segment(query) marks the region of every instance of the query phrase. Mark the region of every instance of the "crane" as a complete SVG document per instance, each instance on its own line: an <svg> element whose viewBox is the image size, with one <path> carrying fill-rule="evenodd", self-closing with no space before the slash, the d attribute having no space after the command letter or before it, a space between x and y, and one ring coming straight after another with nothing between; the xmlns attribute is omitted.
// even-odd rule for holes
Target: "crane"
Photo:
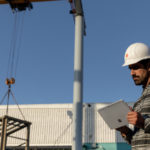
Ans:
<svg viewBox="0 0 150 150"><path fill-rule="evenodd" d="M73 129L72 140L72 150L82 150L82 114L83 94L83 38L86 33L85 29L86 27L85 23L83 10L82 5L82 1L80 0L68 0L69 4L70 2L71 8L70 13L73 15L75 23L75 33L74 60L74 75L73 102L73 126L72 131ZM59 0L0 0L0 4L9 4L13 12L23 11L27 9L27 7L30 11L33 7L32 2L36 2L53 1L61 1ZM9 85L10 87L11 79L7 79L7 85ZM6 142L4 142L4 150L5 148ZM30 149L27 146L26 150ZM12 80L15 81L15 80L16 79Z"/></svg>

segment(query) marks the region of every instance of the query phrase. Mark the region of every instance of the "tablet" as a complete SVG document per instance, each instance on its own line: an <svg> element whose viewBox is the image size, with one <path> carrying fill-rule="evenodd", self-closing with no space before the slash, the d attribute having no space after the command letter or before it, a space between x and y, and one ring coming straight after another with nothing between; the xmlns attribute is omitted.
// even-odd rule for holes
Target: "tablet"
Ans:
<svg viewBox="0 0 150 150"><path fill-rule="evenodd" d="M115 129L120 127L123 126L128 125L128 122L126 117L128 112L130 112L130 110L128 104L123 101L124 100L120 100L118 101L113 103L103 108L99 109L98 108L98 113L100 114L106 123L111 129Z"/></svg>

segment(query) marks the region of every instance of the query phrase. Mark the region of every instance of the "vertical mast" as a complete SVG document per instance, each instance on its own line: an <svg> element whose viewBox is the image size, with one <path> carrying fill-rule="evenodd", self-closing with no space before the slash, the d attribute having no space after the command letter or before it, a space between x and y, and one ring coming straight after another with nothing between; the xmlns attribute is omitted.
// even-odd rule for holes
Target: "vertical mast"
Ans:
<svg viewBox="0 0 150 150"><path fill-rule="evenodd" d="M82 150L82 114L83 96L83 46L84 28L84 23L83 12L82 7L81 0L74 0L75 8L76 12L75 13L75 38L74 57L74 79L73 98L73 119L72 138L72 150Z"/></svg>

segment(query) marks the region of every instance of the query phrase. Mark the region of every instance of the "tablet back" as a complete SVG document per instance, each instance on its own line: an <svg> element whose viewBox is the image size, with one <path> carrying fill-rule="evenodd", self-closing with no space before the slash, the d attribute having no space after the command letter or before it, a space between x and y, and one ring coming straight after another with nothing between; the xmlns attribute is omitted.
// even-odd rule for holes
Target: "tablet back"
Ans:
<svg viewBox="0 0 150 150"><path fill-rule="evenodd" d="M107 106L98 110L99 113L107 124L111 129L115 129L125 125L128 125L128 122L126 118L128 112L130 112L129 106L122 100L120 100Z"/></svg>

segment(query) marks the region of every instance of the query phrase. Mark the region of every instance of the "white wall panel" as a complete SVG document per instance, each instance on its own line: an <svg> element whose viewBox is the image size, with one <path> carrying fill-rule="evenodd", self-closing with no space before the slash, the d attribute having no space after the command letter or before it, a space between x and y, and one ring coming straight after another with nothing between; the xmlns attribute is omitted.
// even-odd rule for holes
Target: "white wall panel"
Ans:
<svg viewBox="0 0 150 150"><path fill-rule="evenodd" d="M32 146L36 146L40 145L40 146L71 145L72 141L72 108L72 104L39 104L35 105L19 105L27 121L33 122L32 123L31 128L30 141L30 145ZM124 141L121 137L115 130L111 130L104 121L98 113L97 110L107 105L108 104L104 104L100 103L102 104L84 104L83 107L83 143L107 143L120 142L124 142ZM21 114L18 109L17 106L10 105L9 108L9 116L12 116L21 119L23 119ZM14 145L23 142L19 140L15 140L11 138L8 138L8 145ZM0 115L3 116L6 112L6 106L1 105L0 108ZM14 134L22 138L25 137L25 129Z"/></svg>

